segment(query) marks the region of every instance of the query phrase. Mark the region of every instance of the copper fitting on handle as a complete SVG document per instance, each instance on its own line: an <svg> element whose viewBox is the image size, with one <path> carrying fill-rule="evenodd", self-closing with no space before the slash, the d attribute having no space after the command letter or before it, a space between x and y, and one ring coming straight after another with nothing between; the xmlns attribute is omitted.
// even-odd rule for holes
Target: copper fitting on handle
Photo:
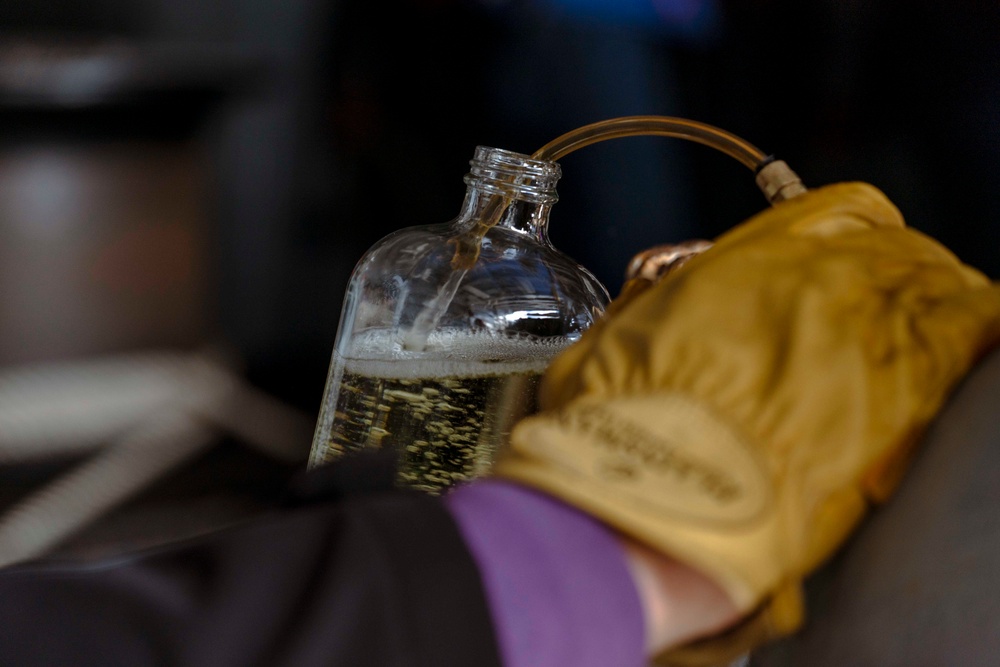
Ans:
<svg viewBox="0 0 1000 667"><path fill-rule="evenodd" d="M642 278L654 283L671 271L677 268L694 256L703 252L712 246L712 242L699 239L695 239L676 244L667 244L652 247L637 254L630 260L626 272L626 279Z"/></svg>

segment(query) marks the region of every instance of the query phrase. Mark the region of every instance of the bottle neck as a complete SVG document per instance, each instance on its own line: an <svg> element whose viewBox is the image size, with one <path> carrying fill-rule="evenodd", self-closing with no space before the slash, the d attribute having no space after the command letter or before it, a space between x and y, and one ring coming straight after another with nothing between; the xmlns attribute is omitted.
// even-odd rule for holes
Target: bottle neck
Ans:
<svg viewBox="0 0 1000 667"><path fill-rule="evenodd" d="M557 163L532 159L528 156L500 149L477 147L474 158L470 161L471 169L464 179L468 187L459 221L461 225L480 225L500 227L531 236L542 241L547 240L548 217L552 206L558 199L555 186L562 172Z"/></svg>
<svg viewBox="0 0 1000 667"><path fill-rule="evenodd" d="M539 241L548 241L548 223L552 205L547 203L537 203L482 191L474 187L469 187L457 223L460 228L491 227L506 229L532 237ZM489 224L491 218L495 218L500 215L493 224Z"/></svg>

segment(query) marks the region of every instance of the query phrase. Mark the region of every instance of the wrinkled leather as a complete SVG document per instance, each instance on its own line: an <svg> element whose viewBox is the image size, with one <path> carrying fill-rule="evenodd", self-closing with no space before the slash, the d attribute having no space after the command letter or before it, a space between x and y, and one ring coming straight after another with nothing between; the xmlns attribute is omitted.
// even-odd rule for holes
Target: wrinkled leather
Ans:
<svg viewBox="0 0 1000 667"><path fill-rule="evenodd" d="M843 543L874 504L887 500L899 482L922 432L967 370L1000 338L1000 292L984 275L963 264L938 242L905 226L901 214L880 191L864 183L830 185L774 206L717 239L714 246L655 283L631 283L603 319L551 365L541 390L542 413L521 422L512 435L512 445L497 465L497 474L544 489L595 515L620 530L714 577L748 618L732 632L664 656L661 664L712 665L768 639L794 632L803 621L801 582Z"/></svg>

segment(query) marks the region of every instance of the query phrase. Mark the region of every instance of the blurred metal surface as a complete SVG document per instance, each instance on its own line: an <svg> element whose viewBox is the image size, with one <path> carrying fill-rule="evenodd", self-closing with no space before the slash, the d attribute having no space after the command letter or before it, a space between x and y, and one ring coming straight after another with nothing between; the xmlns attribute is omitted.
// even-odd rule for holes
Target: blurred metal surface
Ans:
<svg viewBox="0 0 1000 667"><path fill-rule="evenodd" d="M191 143L130 142L126 143L59 143L33 142L0 151L0 365L151 347L199 345L209 339L211 333L210 268L204 173L197 147Z"/></svg>
<svg viewBox="0 0 1000 667"><path fill-rule="evenodd" d="M219 337L217 248L213 247L214 174L203 130L221 102L261 75L255 60L237 47L181 45L134 40L35 35L0 39L0 120L5 130L0 140L0 365L148 348L196 346Z"/></svg>
<svg viewBox="0 0 1000 667"><path fill-rule="evenodd" d="M751 664L756 667L910 667L955 665L981 667L996 665L1000 654L1000 428L996 419L1000 389L1000 351L993 351L964 382L926 436L920 454L897 496L873 516L843 553L808 583L808 625L800 635L757 654Z"/></svg>
<svg viewBox="0 0 1000 667"><path fill-rule="evenodd" d="M68 37L64 36L32 36L8 37L0 41L0 105L6 109L21 108L37 111L49 108L84 109L88 107L154 102L175 106L190 98L218 99L251 86L260 76L262 68L259 60L237 45L181 43L102 38Z"/></svg>

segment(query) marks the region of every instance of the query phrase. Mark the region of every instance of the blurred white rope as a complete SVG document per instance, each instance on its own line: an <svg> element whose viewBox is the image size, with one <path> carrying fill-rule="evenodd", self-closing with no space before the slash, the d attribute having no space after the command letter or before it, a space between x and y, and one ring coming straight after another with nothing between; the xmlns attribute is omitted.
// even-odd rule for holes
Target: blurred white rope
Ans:
<svg viewBox="0 0 1000 667"><path fill-rule="evenodd" d="M171 369L183 362L181 355L146 354L60 364L36 364L0 372L0 463L50 457L55 454L83 451L107 444L109 439L122 433L144 417L170 403L177 389Z"/></svg>
<svg viewBox="0 0 1000 667"><path fill-rule="evenodd" d="M211 446L225 432L274 458L290 462L304 460L313 428L310 419L253 387L209 355L154 353L70 363L33 366L0 372L0 464L98 450L79 465L0 514L0 566L37 557L169 471Z"/></svg>

